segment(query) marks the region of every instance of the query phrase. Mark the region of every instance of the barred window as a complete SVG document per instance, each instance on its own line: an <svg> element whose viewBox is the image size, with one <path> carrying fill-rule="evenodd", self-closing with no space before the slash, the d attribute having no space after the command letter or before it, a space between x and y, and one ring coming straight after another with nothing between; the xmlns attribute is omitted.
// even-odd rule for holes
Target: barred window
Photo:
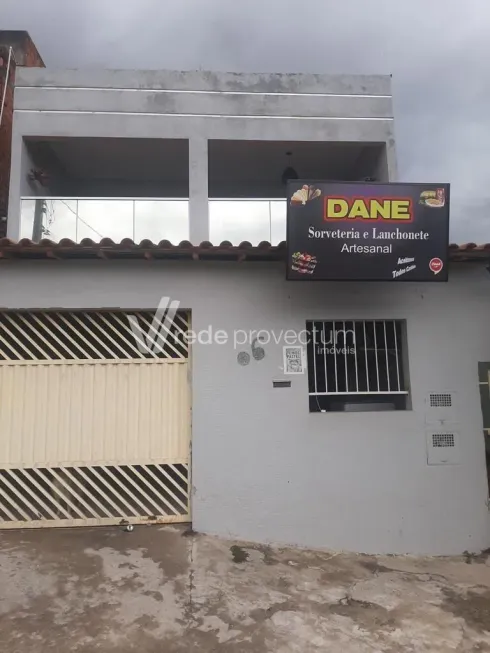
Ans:
<svg viewBox="0 0 490 653"><path fill-rule="evenodd" d="M408 400L408 385L406 377L405 348L406 343L404 322L400 320L353 320L349 321L306 321L308 337L307 354L310 407L311 412L370 410L387 410L406 409Z"/></svg>

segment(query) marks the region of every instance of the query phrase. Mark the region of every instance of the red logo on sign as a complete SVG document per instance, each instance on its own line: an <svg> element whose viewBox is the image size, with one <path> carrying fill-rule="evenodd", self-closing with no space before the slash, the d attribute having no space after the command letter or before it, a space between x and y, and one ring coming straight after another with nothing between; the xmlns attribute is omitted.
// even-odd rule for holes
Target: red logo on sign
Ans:
<svg viewBox="0 0 490 653"><path fill-rule="evenodd" d="M429 263L429 267L431 271L435 274L437 274L442 270L443 266L443 261L439 258L433 258Z"/></svg>

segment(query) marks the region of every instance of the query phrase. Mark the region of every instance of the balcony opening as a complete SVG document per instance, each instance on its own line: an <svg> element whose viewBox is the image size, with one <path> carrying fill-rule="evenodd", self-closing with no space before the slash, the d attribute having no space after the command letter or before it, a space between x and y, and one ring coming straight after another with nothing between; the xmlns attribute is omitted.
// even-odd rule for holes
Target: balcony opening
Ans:
<svg viewBox="0 0 490 653"><path fill-rule="evenodd" d="M103 238L112 238L116 243L127 237L137 242L147 239L156 242L166 239L176 243L189 238L188 200L189 196L189 166L188 141L183 139L91 138L52 138L48 139L29 139L24 142L22 157L21 202L21 236L38 241L45 237L57 242L66 237L78 243L86 237L99 242Z"/></svg>
<svg viewBox="0 0 490 653"><path fill-rule="evenodd" d="M284 178L294 174L299 178L344 181L359 181L366 180L383 182L388 181L388 175L385 143L257 141L212 140L208 144L208 181L210 240L217 243L227 240L235 244L246 240L255 245L264 240L276 244L286 239L286 190Z"/></svg>

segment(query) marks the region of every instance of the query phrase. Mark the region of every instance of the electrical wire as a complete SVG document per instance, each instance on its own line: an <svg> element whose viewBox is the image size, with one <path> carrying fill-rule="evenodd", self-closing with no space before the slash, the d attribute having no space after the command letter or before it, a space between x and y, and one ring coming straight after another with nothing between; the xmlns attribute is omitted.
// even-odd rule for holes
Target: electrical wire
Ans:
<svg viewBox="0 0 490 653"><path fill-rule="evenodd" d="M6 96L6 93L9 80L11 62L13 57L12 56L13 51L12 47L9 47L8 63L7 64L5 80L1 105L0 110L0 127L1 127ZM14 61L15 64L15 58Z"/></svg>
<svg viewBox="0 0 490 653"><path fill-rule="evenodd" d="M73 210L64 200L60 200L76 217L79 220L86 226L99 236L101 239L105 237L101 234L87 222L80 217L78 213Z"/></svg>

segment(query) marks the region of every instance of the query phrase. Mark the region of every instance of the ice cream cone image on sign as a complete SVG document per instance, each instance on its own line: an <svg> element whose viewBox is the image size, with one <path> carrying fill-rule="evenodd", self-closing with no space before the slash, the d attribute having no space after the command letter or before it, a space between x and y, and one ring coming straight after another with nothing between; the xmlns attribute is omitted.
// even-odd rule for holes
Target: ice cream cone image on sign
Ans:
<svg viewBox="0 0 490 653"><path fill-rule="evenodd" d="M309 201L321 196L321 191L315 187L307 185L303 185L302 188L293 193L291 200L292 205L298 204L305 205Z"/></svg>
<svg viewBox="0 0 490 653"><path fill-rule="evenodd" d="M291 204L300 204L305 205L308 200L308 187L309 186L305 185L300 189L298 190L294 193L293 194L291 198Z"/></svg>

